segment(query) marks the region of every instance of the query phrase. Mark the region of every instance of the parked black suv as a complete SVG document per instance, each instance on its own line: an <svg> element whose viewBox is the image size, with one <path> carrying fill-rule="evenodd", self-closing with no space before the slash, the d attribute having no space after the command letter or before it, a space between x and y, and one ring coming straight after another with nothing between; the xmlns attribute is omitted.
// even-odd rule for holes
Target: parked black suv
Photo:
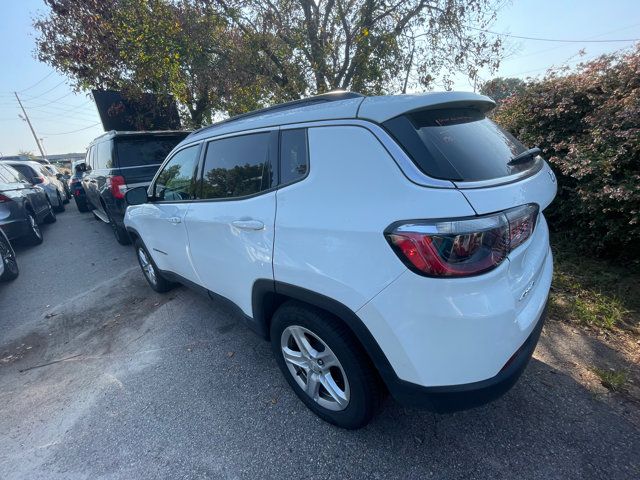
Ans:
<svg viewBox="0 0 640 480"><path fill-rule="evenodd" d="M88 204L97 218L111 225L117 241L124 245L131 242L124 227L123 220L127 205L124 198L125 191L130 188L148 185L169 152L190 133L185 131L136 132L123 132L111 131L95 139L88 148L86 159L86 172L83 177L82 182Z"/></svg>
<svg viewBox="0 0 640 480"><path fill-rule="evenodd" d="M9 165L0 163L0 227L9 239L21 239L30 244L37 244L42 243L43 237L38 224L44 222L51 223L57 220L51 204L43 189L39 186L30 184L28 180L20 173Z"/></svg>

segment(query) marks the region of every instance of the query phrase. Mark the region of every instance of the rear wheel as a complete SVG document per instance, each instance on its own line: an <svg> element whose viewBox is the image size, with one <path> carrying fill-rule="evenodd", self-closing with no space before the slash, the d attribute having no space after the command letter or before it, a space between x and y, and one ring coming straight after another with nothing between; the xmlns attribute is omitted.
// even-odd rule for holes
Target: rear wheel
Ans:
<svg viewBox="0 0 640 480"><path fill-rule="evenodd" d="M323 420L343 428L354 429L362 427L370 421L378 408L382 397L381 384L374 369L359 343L348 328L338 319L324 311L296 302L287 302L280 307L273 316L271 327L271 337L272 349L278 364L287 381L304 404Z"/></svg>
<svg viewBox="0 0 640 480"><path fill-rule="evenodd" d="M14 250L8 240L4 235L0 235L0 261L4 263L4 271L2 275L0 275L0 281L9 281L15 279L19 275L19 271Z"/></svg>
<svg viewBox="0 0 640 480"><path fill-rule="evenodd" d="M85 199L81 199L77 197L76 196L75 200L77 208L80 212L84 213L90 211L90 209Z"/></svg>
<svg viewBox="0 0 640 480"><path fill-rule="evenodd" d="M65 207L60 193L61 192L57 191L57 197L58 205L55 209L56 211L60 213L65 211Z"/></svg>
<svg viewBox="0 0 640 480"><path fill-rule="evenodd" d="M57 218L53 208L48 198L47 199L48 207L48 211L46 217L44 218L44 222L49 224L52 223L56 222Z"/></svg>
<svg viewBox="0 0 640 480"><path fill-rule="evenodd" d="M24 240L27 244L34 245L41 244L43 240L43 236L35 216L31 211L27 211L27 216L28 232L23 236Z"/></svg>
<svg viewBox="0 0 640 480"><path fill-rule="evenodd" d="M108 217L110 226L118 243L122 245L129 245L131 242L128 232L121 226L116 223L112 216L107 209L105 209Z"/></svg>
<svg viewBox="0 0 640 480"><path fill-rule="evenodd" d="M137 258L144 275L151 288L157 292L162 293L169 291L176 286L176 284L167 280L161 275L147 250L139 239L135 241L136 254Z"/></svg>

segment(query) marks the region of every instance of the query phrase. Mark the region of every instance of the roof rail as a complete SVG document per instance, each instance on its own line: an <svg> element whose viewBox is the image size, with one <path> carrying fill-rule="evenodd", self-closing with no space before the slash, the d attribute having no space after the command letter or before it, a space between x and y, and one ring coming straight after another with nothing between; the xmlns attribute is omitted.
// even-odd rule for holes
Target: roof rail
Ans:
<svg viewBox="0 0 640 480"><path fill-rule="evenodd" d="M237 115L221 121L203 127L191 133L191 135L228 123L276 111L285 110L321 103L352 99L365 97L365 95L356 92L340 91L336 91L287 102Z"/></svg>

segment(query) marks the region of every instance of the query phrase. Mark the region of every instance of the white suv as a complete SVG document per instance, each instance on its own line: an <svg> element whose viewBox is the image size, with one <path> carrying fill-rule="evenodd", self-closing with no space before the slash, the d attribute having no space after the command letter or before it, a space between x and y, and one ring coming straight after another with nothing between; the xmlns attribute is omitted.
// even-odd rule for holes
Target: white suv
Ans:
<svg viewBox="0 0 640 480"><path fill-rule="evenodd" d="M143 272L154 291L166 291L178 281L234 303L252 328L270 341L280 369L300 399L320 417L343 428L360 428L370 420L386 388L400 403L422 406L437 411L450 411L484 404L510 389L526 366L536 345L542 326L553 271L547 224L541 212L556 196L555 176L535 148L528 150L484 115L495 105L488 97L462 92L372 97L343 92L287 103L227 120L192 133L170 153L149 187L128 190L125 225L133 240Z"/></svg>

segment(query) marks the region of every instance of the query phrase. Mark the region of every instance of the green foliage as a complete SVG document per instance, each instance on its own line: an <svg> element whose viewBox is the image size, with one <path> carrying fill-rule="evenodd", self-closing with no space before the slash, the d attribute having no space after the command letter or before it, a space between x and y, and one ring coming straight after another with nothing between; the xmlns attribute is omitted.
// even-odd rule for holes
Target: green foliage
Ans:
<svg viewBox="0 0 640 480"><path fill-rule="evenodd" d="M606 388L611 391L618 392L622 390L627 382L628 378L627 373L623 371L618 371L611 369L605 369L593 368L593 372L598 376L600 380L602 385Z"/></svg>
<svg viewBox="0 0 640 480"><path fill-rule="evenodd" d="M497 77L482 84L480 88L480 93L484 95L488 96L494 100L499 104L506 99L513 95L520 94L525 90L526 83L524 80L517 78L511 78Z"/></svg>
<svg viewBox="0 0 640 480"><path fill-rule="evenodd" d="M408 87L431 87L437 78L448 84L451 75L461 71L474 78L480 68L497 67L502 51L500 38L480 30L493 20L501 0L410 0L390 3L385 0L315 1L263 0L44 0L50 11L34 23L37 31L37 56L71 78L79 91L93 88L121 90L130 95L145 92L171 94L178 100L184 118L194 127L209 122L219 115L240 113L270 104L340 88L373 94L403 91Z"/></svg>
<svg viewBox="0 0 640 480"><path fill-rule="evenodd" d="M576 247L584 251L640 261L640 134L640 47L629 53L604 56L581 65L572 72L552 72L542 81L528 81L523 91L506 99L494 114L494 118L528 145L541 148L558 176L559 195L548 211L553 228L564 231Z"/></svg>

